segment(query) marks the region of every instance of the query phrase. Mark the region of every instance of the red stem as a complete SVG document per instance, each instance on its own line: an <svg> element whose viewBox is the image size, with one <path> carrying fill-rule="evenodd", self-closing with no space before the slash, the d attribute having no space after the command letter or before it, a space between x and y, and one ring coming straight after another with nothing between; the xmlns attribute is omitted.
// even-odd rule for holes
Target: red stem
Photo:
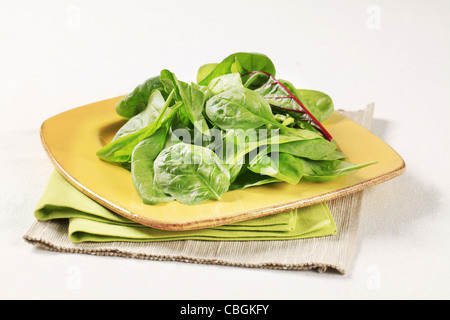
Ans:
<svg viewBox="0 0 450 320"><path fill-rule="evenodd" d="M291 97L288 97L293 99L303 108L305 112L302 113L304 113L308 114L316 125L320 128L321 133L328 139L326 140L332 141L333 139L331 135L323 126L309 111L303 104L290 90L271 74L264 71L252 71L247 73L248 74L253 74L262 73L268 76L274 80L275 82L269 84L277 84L281 86L290 96ZM277 106L278 107L287 110L299 112L302 112L301 110L289 109Z"/></svg>

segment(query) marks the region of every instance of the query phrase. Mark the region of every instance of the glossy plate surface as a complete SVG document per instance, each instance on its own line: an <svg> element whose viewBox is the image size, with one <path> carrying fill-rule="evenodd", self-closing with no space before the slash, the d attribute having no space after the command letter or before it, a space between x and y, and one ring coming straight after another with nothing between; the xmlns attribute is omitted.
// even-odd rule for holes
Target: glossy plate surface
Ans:
<svg viewBox="0 0 450 320"><path fill-rule="evenodd" d="M41 138L48 155L58 171L75 187L89 197L111 210L127 218L147 226L165 230L190 230L226 224L264 216L329 200L362 190L393 178L403 173L405 169L405 162L390 146L362 126L338 113L334 114L324 125L338 143L339 149L347 155L350 162L357 164L374 161L378 163L330 182L318 183L302 182L295 186L284 183L275 183L243 190L227 192L220 201L210 200L197 205L187 206L175 201L152 206L143 204L134 188L129 171L98 159L95 152L111 140L115 133L125 122L115 112L115 105L122 97L117 97L70 110L46 120L41 126Z"/></svg>

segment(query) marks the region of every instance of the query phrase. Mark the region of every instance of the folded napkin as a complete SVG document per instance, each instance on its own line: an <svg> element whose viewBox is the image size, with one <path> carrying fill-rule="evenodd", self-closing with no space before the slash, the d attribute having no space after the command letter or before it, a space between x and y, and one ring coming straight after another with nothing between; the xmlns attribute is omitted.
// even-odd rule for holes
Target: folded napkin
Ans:
<svg viewBox="0 0 450 320"><path fill-rule="evenodd" d="M223 241L218 238L213 239L209 233L207 242L196 230L198 239L192 239L172 241L167 237L153 233L153 240L159 237L159 241L151 241L142 226L135 230L127 220L104 209L100 209L95 202L77 200L85 196L74 192L71 197L63 199L58 196L59 191L50 185L61 178L54 173L49 182L49 186L38 204L35 214L37 218L25 234L23 239L28 243L42 249L59 252L82 254L102 255L150 260L223 265L241 267L292 270L316 270L320 272L334 270L341 274L346 274L351 265L357 241L363 192L358 192L333 200L321 205L321 219L315 210L313 221L306 219L311 217L310 207L296 212L286 213L217 228L213 231L216 235L225 228L228 235L235 236L234 241ZM354 111L337 110L341 113L370 129L375 104L369 104L366 108ZM269 240L268 233L284 233L284 236L303 223L303 237L297 233L298 238ZM267 238L263 240L239 235L247 241L238 240L233 231L253 230L251 237L255 237L255 230L259 229ZM330 211L334 221L328 225L330 236L312 236L318 229L324 235L326 230L318 221L324 222ZM109 228L102 233L95 223ZM122 227L129 231L133 230L132 234L124 233ZM79 210L82 202L84 206ZM300 217L303 222L299 224Z"/></svg>
<svg viewBox="0 0 450 320"><path fill-rule="evenodd" d="M212 228L188 231L166 231L147 227L127 219L105 208L79 191L63 178L58 172L54 171L51 176L43 195L36 206L35 217L40 221L44 221L56 219L69 219L68 234L70 240L75 243L85 242L128 241L136 242L182 240L190 239L205 240L241 240L281 240L332 235L336 233L336 225L327 205L323 203L264 217Z"/></svg>

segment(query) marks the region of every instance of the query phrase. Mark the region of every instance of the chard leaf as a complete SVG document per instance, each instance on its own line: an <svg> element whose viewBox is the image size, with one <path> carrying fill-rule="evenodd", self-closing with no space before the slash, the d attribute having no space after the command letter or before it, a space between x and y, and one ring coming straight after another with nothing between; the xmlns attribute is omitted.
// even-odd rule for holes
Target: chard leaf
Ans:
<svg viewBox="0 0 450 320"><path fill-rule="evenodd" d="M294 87L291 83L285 80L279 79L280 82L299 99L306 107L309 112L321 123L328 119L334 112L334 105L332 99L326 94L320 91L314 90L302 89L298 89Z"/></svg>
<svg viewBox="0 0 450 320"><path fill-rule="evenodd" d="M314 90L300 89L294 89L294 91L302 102L306 105L309 111L315 116L318 121L322 123L328 119L334 112L334 105L332 99L326 94L322 92Z"/></svg>
<svg viewBox="0 0 450 320"><path fill-rule="evenodd" d="M206 113L210 121L223 130L236 129L247 130L252 129L256 129L264 125L279 128L283 131L293 135L297 135L302 139L310 139L323 137L320 134L307 130L291 128L279 123L273 114L269 104L263 97L254 91L243 87L237 87L223 92L210 98L206 103Z"/></svg>
<svg viewBox="0 0 450 320"><path fill-rule="evenodd" d="M319 121L314 116L296 94L288 88L289 84L284 83L277 79L271 74L261 71L253 71L243 75L244 80L243 81L245 87L250 88L261 95L271 106L275 113L287 113L300 121L304 121L311 125L327 139L331 141L332 137Z"/></svg>

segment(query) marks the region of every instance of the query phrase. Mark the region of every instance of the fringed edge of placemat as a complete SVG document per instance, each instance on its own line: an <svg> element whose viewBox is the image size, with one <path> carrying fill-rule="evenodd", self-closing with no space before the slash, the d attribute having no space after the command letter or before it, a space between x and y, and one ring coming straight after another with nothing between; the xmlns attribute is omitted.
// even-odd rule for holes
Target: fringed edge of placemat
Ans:
<svg viewBox="0 0 450 320"><path fill-rule="evenodd" d="M329 264L308 263L296 264L288 264L274 263L270 262L253 264L251 263L233 262L216 259L209 259L193 258L185 256L148 254L138 253L136 254L118 249L102 248L91 249L87 248L71 248L61 247L41 239L26 235L22 238L28 243L38 248L48 251L61 253L78 254L83 254L97 256L104 256L156 261L165 261L180 262L194 264L218 265L223 266L248 268L257 269L282 270L291 271L305 271L314 270L320 273L324 273L328 271L333 270L341 274L345 274L345 270L335 265ZM187 241L185 240L175 240L178 241Z"/></svg>

